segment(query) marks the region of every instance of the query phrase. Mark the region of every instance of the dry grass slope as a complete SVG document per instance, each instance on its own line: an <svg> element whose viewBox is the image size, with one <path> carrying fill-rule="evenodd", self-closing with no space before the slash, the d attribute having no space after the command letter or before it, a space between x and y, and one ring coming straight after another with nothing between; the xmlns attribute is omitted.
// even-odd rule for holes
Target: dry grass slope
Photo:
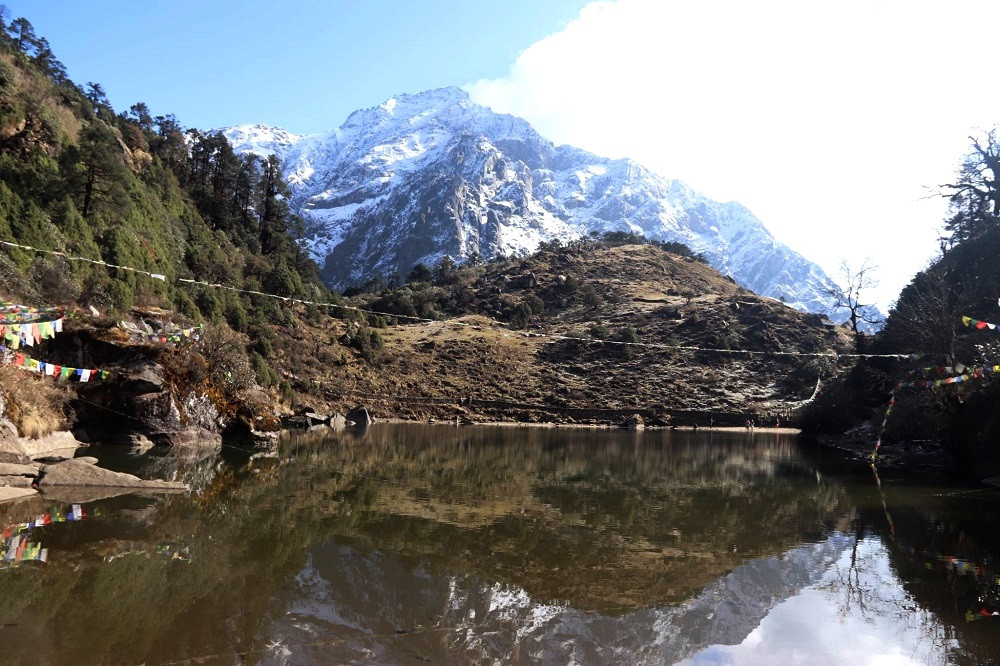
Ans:
<svg viewBox="0 0 1000 666"><path fill-rule="evenodd" d="M417 419L466 417L470 419L602 423L618 418L608 411L701 411L734 414L776 410L810 395L817 379L838 371L831 359L703 352L610 344L621 339L665 345L763 352L845 352L850 343L843 331L826 327L820 318L748 292L703 263L649 246L626 245L617 247L595 246L542 252L527 259L487 270L449 288L465 290L473 314L435 322L397 323L379 331L385 346L372 364L338 342L348 328L342 320L326 319L318 326L300 319L277 330L282 342L275 356L280 374L289 378L302 400L320 408L343 410L355 404L368 404L378 416ZM522 303L529 304L530 316L512 323L523 330L513 330L510 315ZM558 340L552 334L586 338L587 342Z"/></svg>

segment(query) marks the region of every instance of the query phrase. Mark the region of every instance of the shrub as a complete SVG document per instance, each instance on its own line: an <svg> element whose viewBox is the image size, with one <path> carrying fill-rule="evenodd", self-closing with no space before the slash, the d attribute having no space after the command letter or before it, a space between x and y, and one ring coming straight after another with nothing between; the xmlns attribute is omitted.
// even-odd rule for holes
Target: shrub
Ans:
<svg viewBox="0 0 1000 666"><path fill-rule="evenodd" d="M630 358L637 354L638 348L634 343L638 343L639 339L637 329L630 325L625 325L619 332L618 337L618 341L622 342L621 348L623 357Z"/></svg>
<svg viewBox="0 0 1000 666"><path fill-rule="evenodd" d="M255 351L251 353L251 363L258 381L262 386L272 386L278 383L278 378L277 374L267 363L262 355Z"/></svg>
<svg viewBox="0 0 1000 666"><path fill-rule="evenodd" d="M543 300L535 294L529 294L525 297L524 302L530 309L532 314L538 316L544 313L545 309L545 305Z"/></svg>
<svg viewBox="0 0 1000 666"><path fill-rule="evenodd" d="M600 324L593 324L588 330L588 334L595 339L606 340L610 339L612 335L611 330L605 326Z"/></svg>
<svg viewBox="0 0 1000 666"><path fill-rule="evenodd" d="M581 300L587 307L596 308L602 304L603 300L599 292L593 284L588 284L581 292Z"/></svg>
<svg viewBox="0 0 1000 666"><path fill-rule="evenodd" d="M371 330L366 325L360 325L350 336L349 345L358 351L364 360L371 364L375 364L380 359L381 353L384 347L384 340L379 332Z"/></svg>
<svg viewBox="0 0 1000 666"><path fill-rule="evenodd" d="M255 374L239 336L224 326L208 326L201 340L201 352L208 364L208 374L213 383L220 388L229 396L253 386Z"/></svg>

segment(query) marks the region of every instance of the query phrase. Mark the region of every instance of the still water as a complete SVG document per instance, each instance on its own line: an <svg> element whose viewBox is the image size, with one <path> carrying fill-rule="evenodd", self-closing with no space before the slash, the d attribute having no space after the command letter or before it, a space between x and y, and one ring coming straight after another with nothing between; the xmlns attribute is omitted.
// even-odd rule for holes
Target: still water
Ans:
<svg viewBox="0 0 1000 666"><path fill-rule="evenodd" d="M282 441L276 453L151 453L133 458L113 448L90 448L106 466L191 483L191 494L103 497L101 492L68 493L0 507L0 526L30 554L46 549L47 561L0 561L0 664L118 664L543 663L826 664L991 663L1000 652L1000 574L999 493L981 488L877 479L869 469L846 468L807 449L793 436L770 433L689 433L396 425L378 425L365 431L309 433ZM47 512L52 523L24 528L23 523Z"/></svg>

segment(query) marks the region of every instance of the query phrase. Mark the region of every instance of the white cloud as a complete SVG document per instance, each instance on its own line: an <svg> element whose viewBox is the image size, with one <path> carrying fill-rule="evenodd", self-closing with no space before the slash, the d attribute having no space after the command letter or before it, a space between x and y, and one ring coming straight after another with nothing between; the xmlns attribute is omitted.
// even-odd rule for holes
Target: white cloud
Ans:
<svg viewBox="0 0 1000 666"><path fill-rule="evenodd" d="M667 177L681 178L714 198L740 201L756 213L777 237L836 275L842 257L857 265L868 256L881 267L879 299L884 306L933 254L946 204L939 198L927 198L935 186L949 179L968 144L968 134L1000 122L1000 90L988 84L994 60L987 28L1000 20L1000 3L962 0L948 3L842 1L836 3L723 0L624 0L589 4L575 21L523 51L504 78L478 81L467 87L475 101L528 119L545 137L612 157L630 156Z"/></svg>

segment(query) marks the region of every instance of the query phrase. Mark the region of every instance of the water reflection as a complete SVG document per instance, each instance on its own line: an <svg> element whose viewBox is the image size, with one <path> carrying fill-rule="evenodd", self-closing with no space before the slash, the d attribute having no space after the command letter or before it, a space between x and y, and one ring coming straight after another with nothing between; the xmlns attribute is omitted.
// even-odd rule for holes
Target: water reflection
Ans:
<svg viewBox="0 0 1000 666"><path fill-rule="evenodd" d="M966 614L994 571L995 521L976 529L994 499L886 483L886 505L870 477L847 478L802 454L794 438L767 433L629 433L608 431L382 425L363 431L309 434L285 440L272 458L227 452L176 459L157 453L117 461L131 470L157 468L196 483L191 495L112 497L94 502L94 518L79 523L42 526L40 536L51 557L46 566L0 571L0 642L4 663L267 663L554 662L735 663L769 660L847 663L885 655L971 662L997 648L994 619L967 621ZM928 548L976 563L971 569L924 568ZM44 509L45 497L34 504L0 505L0 524ZM866 650L832 651L835 640L848 635Z"/></svg>

